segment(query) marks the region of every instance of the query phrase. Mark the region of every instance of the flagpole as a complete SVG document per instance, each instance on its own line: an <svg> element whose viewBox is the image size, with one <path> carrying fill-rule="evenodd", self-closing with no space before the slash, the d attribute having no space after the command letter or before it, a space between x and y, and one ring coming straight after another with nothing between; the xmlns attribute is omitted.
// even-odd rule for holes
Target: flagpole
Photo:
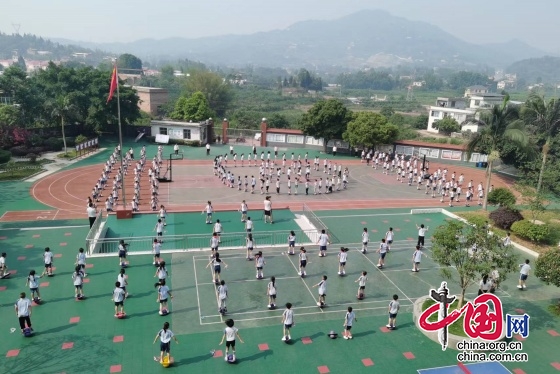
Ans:
<svg viewBox="0 0 560 374"><path fill-rule="evenodd" d="M116 87L117 91L117 100L118 122L119 134L120 156L121 163L122 181L122 201L123 207L126 211L126 204L125 181L125 173L124 164L123 149L122 130L121 121L120 98L120 94L118 72L118 58L115 62L116 81L117 81Z"/></svg>

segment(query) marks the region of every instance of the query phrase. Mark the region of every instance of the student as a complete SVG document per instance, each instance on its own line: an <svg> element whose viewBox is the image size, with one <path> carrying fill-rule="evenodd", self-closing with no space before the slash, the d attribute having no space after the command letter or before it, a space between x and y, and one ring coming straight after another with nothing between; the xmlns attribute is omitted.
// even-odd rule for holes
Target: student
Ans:
<svg viewBox="0 0 560 374"><path fill-rule="evenodd" d="M253 259L252 256L252 252L254 248L255 244L254 243L253 237L251 233L249 233L246 239L247 253L247 260L250 261Z"/></svg>
<svg viewBox="0 0 560 374"><path fill-rule="evenodd" d="M213 231L216 235L217 234L219 244L220 242L221 244L221 240L222 226L219 219L215 223Z"/></svg>
<svg viewBox="0 0 560 374"><path fill-rule="evenodd" d="M326 256L327 244L329 244L329 237L326 233L325 229L322 229L318 239L317 243L319 246L319 257L324 257Z"/></svg>
<svg viewBox="0 0 560 374"><path fill-rule="evenodd" d="M424 256L429 257L424 253L422 252L421 247L417 245L414 252L412 256L412 260L413 264L412 272L418 272L419 270L419 266L421 261L421 257Z"/></svg>
<svg viewBox="0 0 560 374"><path fill-rule="evenodd" d="M210 244L212 256L214 256L218 253L219 245L219 238L217 233L215 232L214 232L210 240Z"/></svg>
<svg viewBox="0 0 560 374"><path fill-rule="evenodd" d="M294 231L290 231L290 233L288 237L288 253L289 255L293 255L295 254L295 250L296 236Z"/></svg>
<svg viewBox="0 0 560 374"><path fill-rule="evenodd" d="M127 258L127 248L128 244L125 244L123 239L122 241L122 238L119 242L118 250L119 262L119 266L123 267L124 266L128 265Z"/></svg>
<svg viewBox="0 0 560 374"><path fill-rule="evenodd" d="M157 238L154 238L152 246L153 260L153 265L159 264L160 260L161 252L161 244L158 240Z"/></svg>
<svg viewBox="0 0 560 374"><path fill-rule="evenodd" d="M263 274L263 270L265 263L262 251L260 251L256 254L255 258L256 276L257 279L263 279L264 275Z"/></svg>
<svg viewBox="0 0 560 374"><path fill-rule="evenodd" d="M39 287L38 279L42 278L40 277L42 276L37 276L35 270L31 270L27 278L26 282L26 286L29 286L31 297L34 301L35 297L36 297L39 302L41 299L40 294L38 289Z"/></svg>
<svg viewBox="0 0 560 374"><path fill-rule="evenodd" d="M352 307L348 307L347 311L345 315L345 318L343 326L344 326L343 337L345 340L352 339L352 337L351 329L354 321L358 322Z"/></svg>
<svg viewBox="0 0 560 374"><path fill-rule="evenodd" d="M49 247L46 247L43 255L44 261L44 266L45 268L41 276L45 275L52 276L52 271L53 257L54 257L52 252L51 252Z"/></svg>
<svg viewBox="0 0 560 374"><path fill-rule="evenodd" d="M154 285L158 290L157 293L157 298L156 300L159 304L159 310L160 314L163 314L163 309L168 310L167 308L168 300L169 296L172 300L174 298L173 297L166 283L165 279L162 279Z"/></svg>
<svg viewBox="0 0 560 374"><path fill-rule="evenodd" d="M318 287L319 299L318 305L322 307L323 306L324 306L326 301L327 281L327 276L323 275L321 281L315 285L314 284L313 288Z"/></svg>
<svg viewBox="0 0 560 374"><path fill-rule="evenodd" d="M125 296L125 300L128 296L128 293L126 289L126 288L128 284L128 277L125 273L125 269L120 269L120 271L117 277L117 282L119 282L119 286L125 293L124 298Z"/></svg>
<svg viewBox="0 0 560 374"><path fill-rule="evenodd" d="M161 221L162 221L164 226L168 225L166 223L167 212L163 204L162 206L161 204L159 212L159 217Z"/></svg>
<svg viewBox="0 0 560 374"><path fill-rule="evenodd" d="M83 289L83 282L84 274L81 269L80 266L76 266L74 273L72 275L73 282L75 290L75 297L77 298L81 298L85 297Z"/></svg>
<svg viewBox="0 0 560 374"><path fill-rule="evenodd" d="M227 311L227 307L226 303L228 296L228 288L224 280L221 280L216 290L217 294L217 297L219 301L219 312L224 315Z"/></svg>
<svg viewBox="0 0 560 374"><path fill-rule="evenodd" d="M365 296L365 286L368 279L367 276L367 271L362 271L361 275L355 282L355 283L359 283L359 287L357 297L359 299L363 299Z"/></svg>
<svg viewBox="0 0 560 374"><path fill-rule="evenodd" d="M294 326L295 326L294 318L294 314L292 309L292 304L290 303L286 303L286 308L283 313L282 315L283 333L282 341L287 341L291 340L290 331L290 329Z"/></svg>
<svg viewBox="0 0 560 374"><path fill-rule="evenodd" d="M8 268L6 264L6 259L7 255L6 252L2 252L2 253L0 256L0 277L5 277L9 275Z"/></svg>
<svg viewBox="0 0 560 374"><path fill-rule="evenodd" d="M254 225L252 219L251 221L251 217L247 217L247 219L245 223L245 229L247 233L251 233L253 229Z"/></svg>
<svg viewBox="0 0 560 374"><path fill-rule="evenodd" d="M345 267L347 259L348 253L348 248L342 247L341 246L339 254L338 255L339 260L338 275L345 275Z"/></svg>
<svg viewBox="0 0 560 374"><path fill-rule="evenodd" d="M396 320L398 312L400 308L400 305L398 301L398 295L394 294L396 295L393 295L393 299L389 304L388 310L389 312L389 319L388 324L385 326L390 329L395 329L396 327Z"/></svg>
<svg viewBox="0 0 560 374"><path fill-rule="evenodd" d="M168 273L166 268L165 265L166 265L165 261L161 261L158 263L158 267L155 273L154 277L157 277L161 283L162 279L164 281L167 277Z"/></svg>
<svg viewBox="0 0 560 374"><path fill-rule="evenodd" d="M519 289L525 289L526 287L526 281L530 272L531 268L529 264L531 260L527 259L526 259L524 264L519 264L520 270L520 274L519 283L517 287Z"/></svg>
<svg viewBox="0 0 560 374"><path fill-rule="evenodd" d="M505 238L504 238L502 243L504 247L510 246L512 242L511 241L510 232L507 232L507 234Z"/></svg>
<svg viewBox="0 0 560 374"><path fill-rule="evenodd" d="M388 248L389 251L392 243L393 243L394 237L394 232L392 227L391 226L387 232L386 231L385 237Z"/></svg>
<svg viewBox="0 0 560 374"><path fill-rule="evenodd" d="M299 259L299 270L298 275L303 276L307 275L306 274L305 270L307 263L307 258L306 251L303 246L300 248Z"/></svg>
<svg viewBox="0 0 560 374"><path fill-rule="evenodd" d="M272 276L270 281L267 286L268 306L268 308L274 308L276 303L277 287L276 289L275 278L276 277Z"/></svg>
<svg viewBox="0 0 560 374"><path fill-rule="evenodd" d="M429 226L425 228L424 224L419 225L421 226L416 225L416 226L418 230L418 239L417 246L419 246L422 248L424 247L425 241L425 232L429 230Z"/></svg>
<svg viewBox="0 0 560 374"><path fill-rule="evenodd" d="M203 215L206 211L206 224L211 224L212 222L213 206L212 208L211 201L208 201L206 207L205 206L205 210L202 211Z"/></svg>
<svg viewBox="0 0 560 374"><path fill-rule="evenodd" d="M76 261L75 265L79 266L83 273L85 278L87 275L85 272L86 260L86 256L83 248L79 248L79 251L76 257Z"/></svg>
<svg viewBox="0 0 560 374"><path fill-rule="evenodd" d="M23 291L20 295L20 298L16 301L15 306L15 311L18 318L22 334L23 334L26 327L33 331L30 318L32 313L32 305L30 300L26 296L26 295Z"/></svg>
<svg viewBox="0 0 560 374"><path fill-rule="evenodd" d="M155 230L157 234L157 237L162 237L163 235L164 227L164 223L163 225L162 219L158 219L158 220L154 228L154 232Z"/></svg>
<svg viewBox="0 0 560 374"><path fill-rule="evenodd" d="M241 222L246 222L247 220L248 205L247 204L245 200L243 200L241 204L240 210L241 214Z"/></svg>
<svg viewBox="0 0 560 374"><path fill-rule="evenodd" d="M377 267L381 269L384 267L384 260L388 251L388 247L386 243L385 238L383 238L377 251L375 252L379 253L379 258L378 262Z"/></svg>
<svg viewBox="0 0 560 374"><path fill-rule="evenodd" d="M172 337L176 343L176 344L180 344L176 338L171 330L169 330L169 323L165 322L162 329L159 331L155 337L153 344L157 341L158 337L160 338L160 353L159 362L162 362L164 353L166 354L167 363L169 362L170 356L170 344ZM209 144L207 144L207 152L209 152ZM158 361L157 357L154 357L154 360Z"/></svg>
<svg viewBox="0 0 560 374"><path fill-rule="evenodd" d="M224 361L228 361L229 352L231 350L234 360L235 358L236 349L235 351L236 336L242 344L244 343L239 334L238 329L234 327L234 319L229 319L225 321L226 327L224 331L220 345L222 345L225 338L226 342L226 347Z"/></svg>
<svg viewBox="0 0 560 374"><path fill-rule="evenodd" d="M479 288L478 295L482 295L481 294L490 292L492 288L492 281L486 273L485 275L483 275L482 279L479 284Z"/></svg>
<svg viewBox="0 0 560 374"><path fill-rule="evenodd" d="M272 204L270 199L271 197L270 196L266 196L264 202L264 222L267 223L267 221L273 224L272 208Z"/></svg>
<svg viewBox="0 0 560 374"><path fill-rule="evenodd" d="M499 287L500 280L499 277L499 271L497 270L495 265L492 266L492 272L491 270L490 276L492 283L491 292L494 293Z"/></svg>
<svg viewBox="0 0 560 374"><path fill-rule="evenodd" d="M118 280L115 283L115 288L113 292L113 295L111 299L113 300L115 307L115 315L113 316L117 317L120 314L122 315L126 313L124 311L124 307L125 291L121 288L121 284ZM119 312L119 306L120 308L120 313Z"/></svg>
<svg viewBox="0 0 560 374"><path fill-rule="evenodd" d="M364 228L362 234L362 248L361 252L364 254L367 253L367 247L369 240L369 236L368 229L366 228Z"/></svg>
<svg viewBox="0 0 560 374"><path fill-rule="evenodd" d="M221 259L220 258L219 253L216 252L214 256L210 261L206 267L207 268L212 265L213 281L216 285L220 283L220 279L221 267L222 263L226 269L228 265Z"/></svg>

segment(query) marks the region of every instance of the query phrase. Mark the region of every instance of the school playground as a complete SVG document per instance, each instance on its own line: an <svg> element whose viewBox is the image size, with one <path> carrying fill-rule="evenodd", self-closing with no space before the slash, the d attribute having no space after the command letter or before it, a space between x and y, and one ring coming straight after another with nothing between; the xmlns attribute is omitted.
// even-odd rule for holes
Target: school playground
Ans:
<svg viewBox="0 0 560 374"><path fill-rule="evenodd" d="M78 248L85 247L89 231L84 202L111 151L103 151L35 182L1 183L0 242L12 275L0 281L0 373L158 373L164 371L183 373L360 373L375 372L441 374L464 373L554 373L560 371L560 320L546 310L559 291L530 277L526 292L516 289L517 275L512 273L497 292L507 313L531 315L530 336L526 339L517 336L530 360L524 363L457 363L457 351L444 350L417 330L412 319L412 303L442 282L438 266L431 260L429 239L418 274L411 272L411 258L417 235L416 224L429 225L431 231L450 217L435 211L416 208L445 208L451 212L466 208L446 206L416 190L361 164L358 159L339 157L335 160L350 168L349 189L329 195L301 195L272 194L275 224L264 224L262 214L262 196L227 188L212 177L211 160L202 149L184 148L185 159L173 165L173 182L160 185L160 200L171 211L163 238L163 257L170 273L168 283L174 296L168 317L157 314L154 271L151 256L147 253L157 217L153 214L136 214L132 220L117 220L115 216L103 217L103 234L96 249L101 252L88 259L84 301L75 301L71 277ZM41 278L40 290L43 302L33 308L32 320L35 334L28 338L21 336L13 306L24 286L29 269L42 270L42 253L47 245L54 253L55 276ZM207 200L212 200L224 230L221 256L229 267L221 273L229 288L228 315L220 316L209 262L208 244L212 229L201 212ZM119 267L113 243L121 237L131 243L128 269L130 297L125 301L126 319L115 319L111 296ZM254 262L246 260L242 238L243 226L237 209L242 198L249 203L257 248L265 254L264 280L256 280ZM167 320L180 342L171 346L174 365L166 369L152 359L159 354L159 342L152 346L153 338ZM224 347L219 345L226 318L233 318L245 343L237 343L237 363L224 363ZM295 230L299 241L308 251L307 277L297 276L298 257L287 255L286 239L288 231ZM383 270L378 269L375 249L389 227L395 230L395 239ZM295 322L289 343L282 342L281 314L287 301L294 305ZM325 258L319 258L310 225L316 228L327 227L332 240ZM341 339L343 317L348 306L353 307L358 319L352 330L354 340ZM396 330L387 330L387 305L395 293L401 304ZM266 286L271 275L276 277L278 295L277 310L267 310ZM328 276L327 307L317 308L317 284L323 274ZM337 253L341 245L350 248L345 277L337 276ZM356 300L357 279L362 271L369 272L365 300ZM483 178L483 171L465 166L452 167L474 181ZM359 252L362 227L370 229L369 253ZM454 281L448 281L452 293L460 291ZM327 337L332 329L340 335L335 341ZM151 159L156 150L151 144L146 152ZM226 148L213 147L212 153L226 153ZM477 287L468 290L468 297L476 296ZM135 149L138 156L142 144L130 143ZM236 152L248 152L249 148L236 147ZM520 260L528 256L520 253Z"/></svg>

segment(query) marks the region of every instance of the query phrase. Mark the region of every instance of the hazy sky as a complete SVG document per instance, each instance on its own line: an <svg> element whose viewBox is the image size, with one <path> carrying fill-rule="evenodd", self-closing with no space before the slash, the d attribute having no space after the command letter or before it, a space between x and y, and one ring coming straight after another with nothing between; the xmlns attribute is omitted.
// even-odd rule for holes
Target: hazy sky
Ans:
<svg viewBox="0 0 560 374"><path fill-rule="evenodd" d="M294 22L311 19L332 19L364 9L383 9L401 17L429 22L467 41L475 43L486 43L506 41L515 38L523 40L536 47L550 51L559 52L557 18L560 13L560 0L472 0L466 1L450 0L297 0L141 0L28 0L3 3L0 13L0 30L9 33L15 32L12 24L21 24L20 33L30 33L48 37L56 37L95 42L131 41L143 38L190 37L230 34L244 34L289 27Z"/></svg>

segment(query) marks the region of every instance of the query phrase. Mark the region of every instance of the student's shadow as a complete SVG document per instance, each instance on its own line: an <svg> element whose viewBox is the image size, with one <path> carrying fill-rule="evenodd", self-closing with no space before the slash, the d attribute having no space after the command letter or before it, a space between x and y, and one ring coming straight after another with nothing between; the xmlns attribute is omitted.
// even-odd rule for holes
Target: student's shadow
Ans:
<svg viewBox="0 0 560 374"><path fill-rule="evenodd" d="M52 328L47 330L39 331L34 332L34 335L38 336L39 335L43 335L55 333L58 333L63 331L74 327L75 326L77 325L73 324L67 324L69 325L64 325Z"/></svg>
<svg viewBox="0 0 560 374"><path fill-rule="evenodd" d="M273 351L271 350L265 350L267 351L262 351L258 353L251 356L245 357L241 359L237 358L236 363L238 363L248 361L253 361L258 360L262 358L265 358L273 354Z"/></svg>
<svg viewBox="0 0 560 374"><path fill-rule="evenodd" d="M202 355L185 359L179 361L175 361L175 363L174 364L178 366L182 365L186 365L193 364L207 360L213 358L213 356L208 354L204 354L206 355Z"/></svg>
<svg viewBox="0 0 560 374"><path fill-rule="evenodd" d="M353 334L352 333L353 337L359 338L360 337L364 337L366 336L375 334L376 332L372 330L368 330L358 333Z"/></svg>
<svg viewBox="0 0 560 374"><path fill-rule="evenodd" d="M139 318L151 315L159 315L157 310L153 310L149 311L146 311L141 313L127 314L126 319L130 319Z"/></svg>

